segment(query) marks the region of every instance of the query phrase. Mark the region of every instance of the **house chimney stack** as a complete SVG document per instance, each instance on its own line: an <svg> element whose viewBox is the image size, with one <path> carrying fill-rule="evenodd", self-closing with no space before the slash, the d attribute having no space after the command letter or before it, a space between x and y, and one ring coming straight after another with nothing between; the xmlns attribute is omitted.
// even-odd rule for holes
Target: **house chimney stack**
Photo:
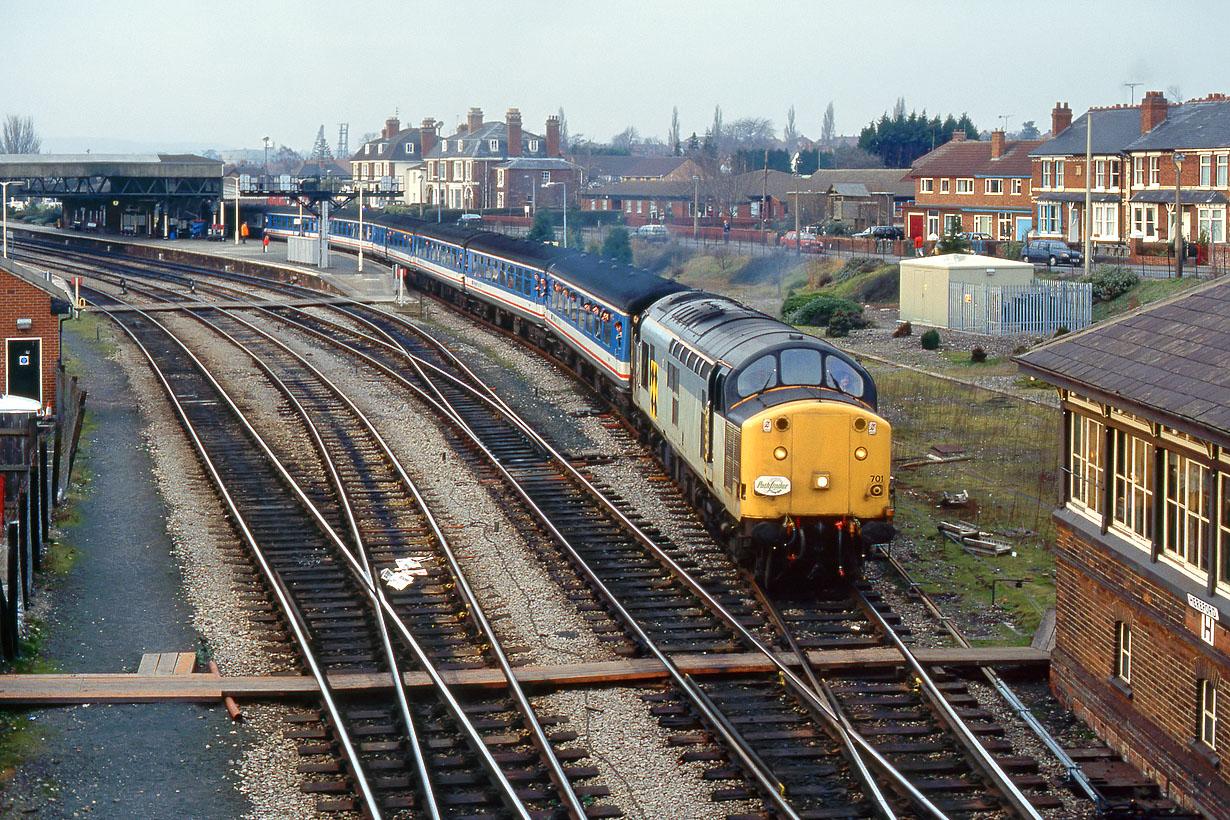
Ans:
<svg viewBox="0 0 1230 820"><path fill-rule="evenodd" d="M1169 104L1160 91L1146 91L1141 104L1141 133L1145 134L1167 119Z"/></svg>
<svg viewBox="0 0 1230 820"><path fill-rule="evenodd" d="M1004 131L1000 130L994 130L991 135L991 159L998 159L1004 154L1006 141L1006 135Z"/></svg>
<svg viewBox="0 0 1230 820"><path fill-rule="evenodd" d="M522 126L521 115L518 109L514 108L509 108L506 115L507 135L507 152L509 157L518 157L522 155Z"/></svg>
<svg viewBox="0 0 1230 820"><path fill-rule="evenodd" d="M964 129L953 129L951 140L954 142L965 141L967 137L966 133Z"/></svg>
<svg viewBox="0 0 1230 820"><path fill-rule="evenodd" d="M481 108L472 106L469 110L467 120L468 131L472 133L480 129L483 123L483 112Z"/></svg>
<svg viewBox="0 0 1230 820"><path fill-rule="evenodd" d="M389 139L395 137L400 130L400 123L398 118L395 116L387 119L385 127L382 133L382 138Z"/></svg>
<svg viewBox="0 0 1230 820"><path fill-rule="evenodd" d="M1052 112L1052 122L1051 137L1057 136L1068 128L1072 122L1072 113L1067 102L1061 103L1057 102Z"/></svg>
<svg viewBox="0 0 1230 820"><path fill-rule="evenodd" d="M561 156L560 145L560 122L557 116L552 115L547 118L545 139L546 143L546 156L554 158Z"/></svg>
<svg viewBox="0 0 1230 820"><path fill-rule="evenodd" d="M426 118L422 120L420 130L420 147L422 155L425 156L435 147L436 141L436 124L433 118Z"/></svg>

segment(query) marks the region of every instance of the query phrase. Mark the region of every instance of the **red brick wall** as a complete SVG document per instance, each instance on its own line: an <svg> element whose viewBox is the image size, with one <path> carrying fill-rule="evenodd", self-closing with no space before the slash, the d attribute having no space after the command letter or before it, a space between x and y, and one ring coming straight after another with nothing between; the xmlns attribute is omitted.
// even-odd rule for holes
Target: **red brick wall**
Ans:
<svg viewBox="0 0 1230 820"><path fill-rule="evenodd" d="M1218 678L1217 747L1223 754L1230 744L1230 636L1224 628L1215 624L1215 647L1209 647L1199 636L1199 618L1183 599L1147 577L1105 547L1090 543L1061 524L1056 547L1056 646L1052 655L1051 682L1059 698L1115 749L1170 792L1170 797L1213 816L1230 817L1230 767L1216 767L1189 744L1197 734L1197 679ZM1131 623L1133 644L1130 695L1112 682L1115 659L1115 624L1122 619Z"/></svg>
<svg viewBox="0 0 1230 820"><path fill-rule="evenodd" d="M5 339L41 337L42 404L55 407L56 365L60 358L58 317L50 314L50 295L5 271L0 271L0 328ZM7 369L7 342L0 354L5 357L0 363L4 371L4 392L8 394ZM18 319L30 319L33 326L28 330L17 330L16 323Z"/></svg>

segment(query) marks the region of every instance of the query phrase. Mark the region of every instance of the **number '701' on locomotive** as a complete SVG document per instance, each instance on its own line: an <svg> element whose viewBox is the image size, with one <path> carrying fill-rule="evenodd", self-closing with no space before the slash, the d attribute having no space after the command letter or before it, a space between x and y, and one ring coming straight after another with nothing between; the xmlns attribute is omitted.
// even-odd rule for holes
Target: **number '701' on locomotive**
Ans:
<svg viewBox="0 0 1230 820"><path fill-rule="evenodd" d="M389 215L364 218L361 237L356 216L342 212L330 219L330 243L381 257L405 267L406 281L502 328L560 360L620 408L654 446L686 495L713 529L724 534L733 552L767 582L783 579L821 581L856 570L863 554L862 523L892 518L889 485L891 428L876 411L876 387L866 369L833 345L724 297L695 290L644 270L592 255L489 232ZM265 230L271 237L316 236L316 218L278 212L266 214Z"/></svg>

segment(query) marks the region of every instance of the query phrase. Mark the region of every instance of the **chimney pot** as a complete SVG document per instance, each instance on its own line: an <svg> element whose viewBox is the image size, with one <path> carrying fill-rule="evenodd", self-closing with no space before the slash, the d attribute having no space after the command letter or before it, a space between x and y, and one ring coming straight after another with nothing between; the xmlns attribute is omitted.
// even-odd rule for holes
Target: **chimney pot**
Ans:
<svg viewBox="0 0 1230 820"><path fill-rule="evenodd" d="M1066 130L1072 124L1072 113L1067 102L1061 103L1057 102L1055 107L1052 112L1052 137L1057 136Z"/></svg>
<svg viewBox="0 0 1230 820"><path fill-rule="evenodd" d="M1141 133L1144 134L1150 131L1165 120L1168 115L1169 104L1163 95L1161 91L1146 91L1141 104Z"/></svg>

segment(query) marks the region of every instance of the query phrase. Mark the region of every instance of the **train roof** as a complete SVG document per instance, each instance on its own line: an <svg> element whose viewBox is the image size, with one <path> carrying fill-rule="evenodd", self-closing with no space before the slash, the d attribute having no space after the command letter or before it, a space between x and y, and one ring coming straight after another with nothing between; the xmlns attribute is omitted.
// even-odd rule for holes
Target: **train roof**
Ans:
<svg viewBox="0 0 1230 820"><path fill-rule="evenodd" d="M476 234L474 239L468 247L473 250L520 261L529 261L544 269L561 252L554 246L497 233L484 231Z"/></svg>
<svg viewBox="0 0 1230 820"><path fill-rule="evenodd" d="M646 310L646 318L654 318L682 341L710 358L735 368L768 350L783 347L810 347L850 358L845 353L819 338L806 333L727 297L699 291L676 293Z"/></svg>
<svg viewBox="0 0 1230 820"><path fill-rule="evenodd" d="M569 250L560 252L549 268L549 273L563 281L572 283L625 313L638 313L647 306L673 293L692 290L687 286L661 277L646 270L601 256Z"/></svg>

